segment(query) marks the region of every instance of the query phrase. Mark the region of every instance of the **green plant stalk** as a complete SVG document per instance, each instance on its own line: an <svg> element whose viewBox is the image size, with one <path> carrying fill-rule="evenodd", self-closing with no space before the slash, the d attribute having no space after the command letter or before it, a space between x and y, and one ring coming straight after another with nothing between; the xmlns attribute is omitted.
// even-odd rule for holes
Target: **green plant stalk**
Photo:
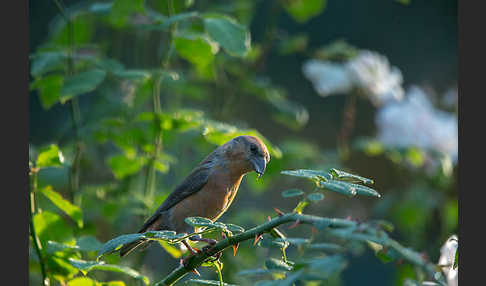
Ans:
<svg viewBox="0 0 486 286"><path fill-rule="evenodd" d="M222 274L222 269L221 269L219 261L215 261L213 264L217 271L216 271L218 275L219 285L220 286L224 286L224 284Z"/></svg>
<svg viewBox="0 0 486 286"><path fill-rule="evenodd" d="M156 177L155 166L156 160L158 159L162 145L162 133L160 129L160 121L158 120L158 116L161 112L160 93L160 88L163 75L155 73L153 78L154 82L153 89L153 109L156 116L157 131L156 131L154 143L154 153L149 163L147 171L147 175L145 183L145 195L151 198L153 197ZM166 57L162 63L163 69L168 69L169 67L171 55L173 54L173 45L172 41L174 32L176 28L176 24L171 24L169 32L169 45L170 47L167 53ZM173 0L169 0L168 5L169 17L174 13Z"/></svg>
<svg viewBox="0 0 486 286"><path fill-rule="evenodd" d="M36 212L35 199L35 193L37 189L37 171L33 171L30 175L30 184L31 184L29 192L30 192L29 197L29 202L30 206L29 211L29 219L30 233L32 240L34 248L38 257L41 270L42 280L42 284L40 285L46 286L50 284L47 275L46 267L44 263L44 258L42 254L42 246L39 238L36 232L35 227L33 222L33 218Z"/></svg>
<svg viewBox="0 0 486 286"><path fill-rule="evenodd" d="M73 123L73 128L75 131L76 137L76 141L75 152L73 162L71 167L70 176L70 191L71 199L74 201L79 188L80 166L80 162L82 149L82 145L80 133L81 119L81 114L77 97L73 97L70 101L72 119ZM60 12L67 24L68 30L68 42L67 73L68 76L71 76L75 73L73 57L74 41L74 30L72 22L68 15L66 15L64 6L63 2L58 0L54 0L54 1Z"/></svg>
<svg viewBox="0 0 486 286"><path fill-rule="evenodd" d="M261 234L270 232L273 228L286 223L299 221L302 224L318 225L324 223L327 225L326 230L330 228L346 228L356 226L356 222L344 219L330 218L325 218L316 216L293 213L288 213L273 219L263 224L239 234L232 236L220 241L205 252L198 253L188 259L185 265L182 265L173 270L169 275L155 285L172 285L194 269L198 268L202 263L215 254L228 248L235 244L252 239ZM353 234L353 239L364 241L370 240L375 241L387 247L395 249L403 258L410 263L418 266L423 269L433 278L437 270L436 265L428 262L418 253L403 246L394 240L385 237L377 241L376 237L365 234ZM334 235L330 231L329 234Z"/></svg>

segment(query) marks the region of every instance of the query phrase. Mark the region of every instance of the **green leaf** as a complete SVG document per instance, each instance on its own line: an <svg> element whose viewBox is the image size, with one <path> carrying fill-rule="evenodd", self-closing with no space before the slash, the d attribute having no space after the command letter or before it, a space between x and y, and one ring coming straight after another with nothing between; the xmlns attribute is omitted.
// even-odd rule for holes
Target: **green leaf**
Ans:
<svg viewBox="0 0 486 286"><path fill-rule="evenodd" d="M123 245L145 238L144 234L136 233L134 234L130 234L122 235L110 240L103 245L101 249L98 253L97 258L98 259L103 255L112 253L120 249Z"/></svg>
<svg viewBox="0 0 486 286"><path fill-rule="evenodd" d="M181 13L168 17L160 14L154 15L151 16L155 19L155 24L143 24L138 26L139 28L149 30L160 30L165 31L169 30L170 26L174 23L191 19L196 18L200 15L197 11L192 11L190 12Z"/></svg>
<svg viewBox="0 0 486 286"><path fill-rule="evenodd" d="M235 233L241 233L245 231L246 230L242 227L234 224L229 224L231 223L227 224L226 225L227 229L232 232Z"/></svg>
<svg viewBox="0 0 486 286"><path fill-rule="evenodd" d="M287 242L291 244L292 245L298 246L301 245L306 245L310 243L310 239L300 238L278 238L274 240L282 242Z"/></svg>
<svg viewBox="0 0 486 286"><path fill-rule="evenodd" d="M309 203L308 201L304 199L305 200L300 201L296 207L294 208L293 212L300 214L302 213L305 208Z"/></svg>
<svg viewBox="0 0 486 286"><path fill-rule="evenodd" d="M59 149L57 145L53 144L52 144L48 147L43 149L39 154L36 161L36 166L41 168L46 167L61 167L64 162L64 157L62 153Z"/></svg>
<svg viewBox="0 0 486 286"><path fill-rule="evenodd" d="M109 264L105 264L104 262L92 261L87 261L71 258L70 257L69 261L72 265L80 270L85 274L93 270L98 270L114 272L121 273L128 275L136 279L143 281L145 285L149 285L149 279L145 276L142 275L138 272L128 267Z"/></svg>
<svg viewBox="0 0 486 286"><path fill-rule="evenodd" d="M370 179L359 176L342 171L332 168L329 172L333 177L334 179L346 181L356 183L362 183L370 185L370 184L374 184L374 181Z"/></svg>
<svg viewBox="0 0 486 286"><path fill-rule="evenodd" d="M37 233L43 246L47 249L47 241L51 240L61 242L63 242L72 237L72 228L68 226L62 218L62 217L57 214L47 211L43 211L34 215L33 221L36 228Z"/></svg>
<svg viewBox="0 0 486 286"><path fill-rule="evenodd" d="M143 158L137 157L133 158L129 158L121 153L120 155L116 155L108 159L108 164L112 170L114 174L117 179L121 179L127 176L135 174L142 168L145 162Z"/></svg>
<svg viewBox="0 0 486 286"><path fill-rule="evenodd" d="M235 20L227 16L221 15L208 15L204 17L204 25L206 30L211 38L222 46L223 49L231 55L241 57L245 57L251 48L251 37L248 29L240 24Z"/></svg>
<svg viewBox="0 0 486 286"><path fill-rule="evenodd" d="M249 269L240 271L236 273L236 275L241 276L256 276L263 275L271 273L271 271L267 269L258 268L256 269Z"/></svg>
<svg viewBox="0 0 486 286"><path fill-rule="evenodd" d="M190 285L220 285L220 282L215 280L210 280L194 279L190 279L186 281L183 283ZM223 283L224 286L235 286L237 285L233 284Z"/></svg>
<svg viewBox="0 0 486 286"><path fill-rule="evenodd" d="M87 277L77 277L67 282L67 285L70 286L100 286L100 283Z"/></svg>
<svg viewBox="0 0 486 286"><path fill-rule="evenodd" d="M293 268L286 263L284 261L273 258L271 258L265 261L265 267L270 270L278 270L291 271L292 269Z"/></svg>
<svg viewBox="0 0 486 286"><path fill-rule="evenodd" d="M344 249L341 245L330 243L317 243L308 245L309 250L310 249L314 249L328 251L339 252L343 252L344 250Z"/></svg>
<svg viewBox="0 0 486 286"><path fill-rule="evenodd" d="M59 70L63 68L65 64L66 55L62 52L54 51L56 52L43 52L33 55L32 58L30 71L32 76L37 77L42 75L47 72L55 70Z"/></svg>
<svg viewBox="0 0 486 286"><path fill-rule="evenodd" d="M358 195L362 195L376 197L380 198L381 196L377 191L373 189L366 186L359 185L355 184L351 184L353 188L354 187L355 188Z"/></svg>
<svg viewBox="0 0 486 286"><path fill-rule="evenodd" d="M43 108L47 110L51 107L56 103L57 103L61 95L61 90L64 83L64 77L60 75L50 75L37 78L35 80L30 86L30 90L38 90L41 103Z"/></svg>
<svg viewBox="0 0 486 286"><path fill-rule="evenodd" d="M144 6L145 0L114 0L109 17L110 21L116 28L120 28L126 24L129 17L133 14L139 12L139 13L145 10Z"/></svg>
<svg viewBox="0 0 486 286"><path fill-rule="evenodd" d="M87 236L82 236L76 239L77 243L78 249L82 251L99 251L102 247L104 245L93 236Z"/></svg>
<svg viewBox="0 0 486 286"><path fill-rule="evenodd" d="M284 0L284 7L288 14L289 13L296 22L300 23L304 23L312 18L317 16L323 12L327 4L327 0Z"/></svg>
<svg viewBox="0 0 486 286"><path fill-rule="evenodd" d="M47 186L40 190L43 195L47 197L50 201L66 214L72 218L77 224L79 228L83 228L83 220L82 213L81 209L77 206L72 204L68 201L63 198L60 194L53 190L51 186Z"/></svg>
<svg viewBox="0 0 486 286"><path fill-rule="evenodd" d="M178 237L175 231L149 231L142 234L147 238L149 239L164 240L170 241L169 240L175 239Z"/></svg>
<svg viewBox="0 0 486 286"><path fill-rule="evenodd" d="M293 197L301 195L305 193L301 190L297 189L289 189L282 192L282 196L285 198Z"/></svg>
<svg viewBox="0 0 486 286"><path fill-rule="evenodd" d="M210 64L213 60L214 56L219 50L219 46L211 41L205 37L201 35L179 35L174 38L174 42L175 48L179 55L183 58L195 65L199 68L203 68Z"/></svg>
<svg viewBox="0 0 486 286"><path fill-rule="evenodd" d="M105 79L106 72L100 69L93 69L88 71L82 72L66 78L64 84L61 90L61 102L63 103L75 96L90 92L96 89L96 87Z"/></svg>
<svg viewBox="0 0 486 286"><path fill-rule="evenodd" d="M317 193L312 193L308 195L307 194L307 199L313 202L317 202L322 200L324 199L324 195L321 193L319 193L315 192Z"/></svg>
<svg viewBox="0 0 486 286"><path fill-rule="evenodd" d="M287 170L281 171L281 174L299 177L307 178L312 180L316 182L323 181L325 181L331 179L331 175L323 171L312 170L304 169L299 169L297 170Z"/></svg>
<svg viewBox="0 0 486 286"><path fill-rule="evenodd" d="M186 219L185 217L185 222L190 225L194 227L209 227L213 226L214 223L210 219L202 217L187 217Z"/></svg>
<svg viewBox="0 0 486 286"><path fill-rule="evenodd" d="M319 182L319 187L322 188L339 193L349 196L354 196L358 193L357 192L356 188L347 183L334 180L332 180L325 182L323 181Z"/></svg>

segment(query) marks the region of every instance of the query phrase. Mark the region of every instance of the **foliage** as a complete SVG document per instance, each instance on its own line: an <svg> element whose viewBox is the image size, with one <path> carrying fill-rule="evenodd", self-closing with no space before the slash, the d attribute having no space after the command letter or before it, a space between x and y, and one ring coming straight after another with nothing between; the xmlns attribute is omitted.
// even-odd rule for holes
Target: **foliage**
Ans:
<svg viewBox="0 0 486 286"><path fill-rule="evenodd" d="M433 263L411 249L419 249L436 256L444 239L457 230L457 195L451 192L455 183L454 162L442 156L438 164L430 164L429 153L418 147L398 148L386 146L368 134L366 138L353 138L348 148L339 140L336 148L324 149L311 137L303 135L313 107L285 86L272 80L265 66L274 53L283 57L302 56L337 61L354 59L361 50L342 40L312 50L306 33L283 34L277 21L270 20L262 39L249 31L258 6L252 1L138 1L117 0L105 2L82 1L66 7L63 1L53 0L51 5L58 8L60 14L51 21L45 41L30 55L31 94L37 97L46 114L66 110L72 117L68 120L59 115L54 126L45 126L56 131L49 142L29 145L30 189L30 279L32 285L49 282L53 285L153 285L168 278L179 279L193 268L201 270L201 279L186 278L183 283L195 285L315 285L321 281L334 285L340 284L345 271L353 268L354 255L372 253L383 263L397 263L396 283L438 279ZM191 260L189 269L179 267L176 259L186 254L177 247L189 235L160 230L133 235L136 228L163 202L170 192L206 154L229 139L242 134L254 135L262 139L270 151L271 159L263 178L256 180L256 174L248 174L242 184L239 199L219 223L203 218L187 218L186 223L202 228L200 234L209 238L222 238L209 252L213 254L233 246L237 256L223 254L218 261L203 253ZM312 24L312 19L325 14L328 0L311 1L275 1L270 5L277 16L281 10L297 25ZM156 264L151 259L152 248L121 260L115 253L124 245L140 238L157 242L167 252L157 252ZM293 210L288 213L276 209L278 216L270 217L272 207ZM375 181L364 176L376 178L380 193L373 188ZM335 218L356 215L360 220ZM382 165L372 165L378 157ZM362 209L369 210L366 215L359 215ZM434 234L427 232L435 225ZM347 95L352 99L356 90ZM280 227L289 224L285 232Z"/></svg>

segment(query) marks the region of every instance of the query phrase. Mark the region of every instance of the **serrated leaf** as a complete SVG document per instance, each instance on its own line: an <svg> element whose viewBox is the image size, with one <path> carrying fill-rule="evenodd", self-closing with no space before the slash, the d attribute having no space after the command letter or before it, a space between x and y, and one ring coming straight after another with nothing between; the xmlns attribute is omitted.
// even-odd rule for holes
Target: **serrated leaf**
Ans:
<svg viewBox="0 0 486 286"><path fill-rule="evenodd" d="M139 233L134 233L136 234L128 234L117 237L110 240L103 245L101 249L98 253L97 258L101 257L103 255L115 252L125 244L127 244L146 237L144 235Z"/></svg>
<svg viewBox="0 0 486 286"><path fill-rule="evenodd" d="M97 86L104 80L106 73L104 70L98 69L94 69L82 72L81 72L72 76L66 77L64 81L64 84L61 90L61 95L60 99L62 103L63 103L75 96L76 96L90 92L96 89Z"/></svg>
<svg viewBox="0 0 486 286"><path fill-rule="evenodd" d="M240 24L235 20L227 16L221 15L209 15L204 17L204 26L210 37L221 45L225 51L234 56L243 57L246 55L251 48L251 37L248 29Z"/></svg>
<svg viewBox="0 0 486 286"><path fill-rule="evenodd" d="M374 180L366 178L356 175L332 168L329 172L332 175L334 179L352 182L354 183L359 182L370 185L370 184L374 184Z"/></svg>
<svg viewBox="0 0 486 286"><path fill-rule="evenodd" d="M64 157L62 153L59 149L57 145L53 144L52 144L48 147L43 149L39 154L36 161L36 166L41 168L44 167L61 167L64 162Z"/></svg>
<svg viewBox="0 0 486 286"><path fill-rule="evenodd" d="M291 271L292 269L293 268L286 263L284 261L273 258L272 258L265 260L265 267L270 270L278 270Z"/></svg>
<svg viewBox="0 0 486 286"><path fill-rule="evenodd" d="M40 190L43 195L49 199L52 203L75 221L79 228L83 228L83 222L82 213L81 209L77 206L72 204L68 201L63 198L60 194L53 190L51 186L47 186Z"/></svg>
<svg viewBox="0 0 486 286"><path fill-rule="evenodd" d="M296 170L287 170L281 171L281 174L293 176L306 178L310 179L314 181L325 181L331 179L331 175L326 172L322 171L303 169L300 169Z"/></svg>
<svg viewBox="0 0 486 286"><path fill-rule="evenodd" d="M285 198L293 197L301 195L305 193L301 190L297 189L289 189L282 192L282 196Z"/></svg>
<svg viewBox="0 0 486 286"><path fill-rule="evenodd" d="M318 186L325 189L339 193L349 196L354 196L358 193L357 192L356 188L347 183L334 180L329 180L331 181L323 182L325 181L320 181Z"/></svg>
<svg viewBox="0 0 486 286"><path fill-rule="evenodd" d="M315 192L317 193L312 193L308 195L307 194L307 198L309 201L316 202L320 201L324 199L324 195L321 193L319 193Z"/></svg>
<svg viewBox="0 0 486 286"><path fill-rule="evenodd" d="M186 219L185 217L185 222L190 225L194 227L210 227L214 225L212 221L210 219L202 217L187 217Z"/></svg>

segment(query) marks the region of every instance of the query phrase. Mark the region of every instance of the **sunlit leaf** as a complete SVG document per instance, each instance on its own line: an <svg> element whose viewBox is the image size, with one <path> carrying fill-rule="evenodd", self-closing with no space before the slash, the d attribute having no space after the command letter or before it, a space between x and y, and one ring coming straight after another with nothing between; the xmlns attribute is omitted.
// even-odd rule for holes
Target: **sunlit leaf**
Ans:
<svg viewBox="0 0 486 286"><path fill-rule="evenodd" d="M222 46L223 49L231 55L235 56L244 57L251 48L251 38L248 29L240 24L235 20L227 16L221 15L206 15L204 18L204 25L206 30L211 38Z"/></svg>
<svg viewBox="0 0 486 286"><path fill-rule="evenodd" d="M215 54L217 53L219 49L218 45L210 41L205 37L201 35L179 35L174 38L174 42L175 48L179 55L183 58L187 60L200 68L207 66L213 59Z"/></svg>
<svg viewBox="0 0 486 286"><path fill-rule="evenodd" d="M317 16L323 12L326 6L327 0L284 0L283 2L285 10L289 13L296 22L300 23L304 23L312 18Z"/></svg>
<svg viewBox="0 0 486 286"><path fill-rule="evenodd" d="M302 202L301 200L295 208L294 208L293 212L301 214L305 208L309 203L307 200L302 200Z"/></svg>
<svg viewBox="0 0 486 286"><path fill-rule="evenodd" d="M191 285L215 285L219 286L220 284L220 282L215 280L210 280L194 279L190 279L186 281L185 280L184 284ZM231 284L225 283L223 281L223 285L226 286L236 286L235 284Z"/></svg>
<svg viewBox="0 0 486 286"><path fill-rule="evenodd" d="M63 198L60 194L53 190L51 186L47 186L40 190L43 195L47 197L50 201L60 209L74 220L77 224L79 228L83 228L83 220L82 213L81 209L77 206L72 204L67 200Z"/></svg>
<svg viewBox="0 0 486 286"><path fill-rule="evenodd" d="M62 153L59 149L57 145L53 144L50 145L50 146L41 150L37 158L36 162L36 166L41 168L44 167L61 167L64 162L64 157Z"/></svg>
<svg viewBox="0 0 486 286"><path fill-rule="evenodd" d="M72 237L72 228L70 228L62 218L62 217L57 214L47 211L43 211L34 215L33 221L36 228L36 231L40 239L43 246L47 248L47 241L50 240L61 242L63 242L67 239Z"/></svg>
<svg viewBox="0 0 486 286"><path fill-rule="evenodd" d="M149 284L149 280L147 277L142 275L136 271L128 267L124 266L115 265L109 264L105 264L104 262L92 261L88 261L70 258L69 261L72 265L85 273L87 273L93 270L98 270L122 273L144 282L145 286Z"/></svg>
<svg viewBox="0 0 486 286"><path fill-rule="evenodd" d="M100 283L87 277L77 277L67 282L67 285L70 286L100 286Z"/></svg>
<svg viewBox="0 0 486 286"><path fill-rule="evenodd" d="M108 159L108 164L112 170L116 178L121 179L127 176L135 174L142 168L145 162L143 159L138 157L134 158L129 158L124 155L120 154L121 155L116 155Z"/></svg>

